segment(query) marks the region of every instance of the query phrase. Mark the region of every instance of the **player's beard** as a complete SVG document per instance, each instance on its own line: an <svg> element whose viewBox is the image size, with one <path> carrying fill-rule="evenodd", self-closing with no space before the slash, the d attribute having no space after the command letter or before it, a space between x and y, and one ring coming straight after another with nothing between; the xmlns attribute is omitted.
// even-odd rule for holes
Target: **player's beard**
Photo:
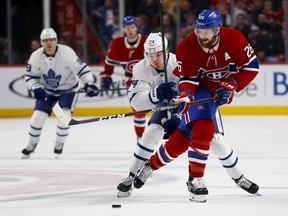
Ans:
<svg viewBox="0 0 288 216"><path fill-rule="evenodd" d="M218 41L218 37L217 36L213 36L211 39L205 38L202 39L198 37L198 41L201 46L205 48L208 48L209 49L216 45Z"/></svg>

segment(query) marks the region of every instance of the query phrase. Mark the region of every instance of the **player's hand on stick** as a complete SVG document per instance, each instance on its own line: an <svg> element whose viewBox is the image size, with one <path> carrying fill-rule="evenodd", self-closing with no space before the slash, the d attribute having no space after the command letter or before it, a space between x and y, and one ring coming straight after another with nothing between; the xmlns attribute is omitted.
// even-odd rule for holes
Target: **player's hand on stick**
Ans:
<svg viewBox="0 0 288 216"><path fill-rule="evenodd" d="M164 138L167 139L171 136L173 132L177 129L181 121L181 115L183 115L179 113L176 113L172 114L170 119L165 118L163 119L162 120L163 127L166 133L165 132Z"/></svg>
<svg viewBox="0 0 288 216"><path fill-rule="evenodd" d="M112 85L113 88L113 81L111 77L111 73L107 72L108 71L104 71L100 73L100 77L101 87L102 90L109 90Z"/></svg>
<svg viewBox="0 0 288 216"><path fill-rule="evenodd" d="M125 82L125 84L127 87L128 89L132 83L132 79L131 78L127 78Z"/></svg>
<svg viewBox="0 0 288 216"><path fill-rule="evenodd" d="M99 90L95 83L89 82L87 82L84 87L84 91L85 90L87 96L91 97L98 96L99 92Z"/></svg>
<svg viewBox="0 0 288 216"><path fill-rule="evenodd" d="M177 94L176 89L176 84L172 82L167 82L169 83L162 83L158 86L151 90L150 94L150 98L155 102L163 101L163 100L167 99L169 100L173 98Z"/></svg>
<svg viewBox="0 0 288 216"><path fill-rule="evenodd" d="M34 94L34 98L38 100L45 99L47 95L45 90L43 86L39 84L35 84L37 85L33 86L32 90Z"/></svg>
<svg viewBox="0 0 288 216"><path fill-rule="evenodd" d="M182 92L181 94L174 97L173 100L174 104L179 104L178 108L177 108L176 112L183 114L185 114L189 109L189 104L186 104L189 102L195 99L194 98L194 97L190 95L190 94L186 92Z"/></svg>
<svg viewBox="0 0 288 216"><path fill-rule="evenodd" d="M218 106L226 104L230 104L232 102L234 94L234 91L237 89L238 85L236 81L234 79L226 78L225 79L223 78L219 83L219 87L216 91L215 94L217 95L216 99L216 103Z"/></svg>

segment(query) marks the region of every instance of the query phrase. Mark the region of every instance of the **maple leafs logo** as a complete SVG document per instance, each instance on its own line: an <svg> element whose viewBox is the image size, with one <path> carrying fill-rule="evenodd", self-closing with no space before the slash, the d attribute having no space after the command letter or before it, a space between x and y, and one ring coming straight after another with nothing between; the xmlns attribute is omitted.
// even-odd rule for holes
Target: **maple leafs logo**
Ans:
<svg viewBox="0 0 288 216"><path fill-rule="evenodd" d="M48 85L53 88L57 88L59 86L59 82L60 82L62 76L61 75L57 75L56 77L56 73L53 71L55 70L49 69L48 74L47 72L48 76L45 74L43 74L44 79L47 84Z"/></svg>

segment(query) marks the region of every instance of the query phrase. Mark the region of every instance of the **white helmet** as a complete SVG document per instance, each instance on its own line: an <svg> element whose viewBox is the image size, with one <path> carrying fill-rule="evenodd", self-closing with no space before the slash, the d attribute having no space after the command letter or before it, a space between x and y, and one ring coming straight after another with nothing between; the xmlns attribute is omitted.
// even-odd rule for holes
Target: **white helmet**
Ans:
<svg viewBox="0 0 288 216"><path fill-rule="evenodd" d="M41 45L43 45L43 40L47 39L51 39L55 38L57 42L57 35L55 31L51 28L45 28L47 29L43 29L40 36Z"/></svg>
<svg viewBox="0 0 288 216"><path fill-rule="evenodd" d="M157 32L159 33L150 33L144 44L144 48L146 53L152 53L159 52L163 50L162 47L162 36L161 32ZM168 45L168 41L166 37L164 35L165 49L167 49Z"/></svg>

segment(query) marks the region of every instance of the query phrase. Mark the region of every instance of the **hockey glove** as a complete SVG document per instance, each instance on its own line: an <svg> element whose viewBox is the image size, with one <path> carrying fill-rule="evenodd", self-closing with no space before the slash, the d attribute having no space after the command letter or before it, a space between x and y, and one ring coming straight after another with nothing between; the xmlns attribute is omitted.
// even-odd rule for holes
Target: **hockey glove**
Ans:
<svg viewBox="0 0 288 216"><path fill-rule="evenodd" d="M230 104L232 102L234 94L234 91L237 89L238 85L236 81L234 79L226 78L225 79L223 78L219 83L219 87L216 91L215 94L217 95L216 100L216 104L219 106L226 104Z"/></svg>
<svg viewBox="0 0 288 216"><path fill-rule="evenodd" d="M127 88L129 88L132 83L132 82L131 78L127 78L125 82Z"/></svg>
<svg viewBox="0 0 288 216"><path fill-rule="evenodd" d="M175 114L172 114L171 118L167 120L168 119L163 119L162 123L163 125L163 127L166 133L165 132L164 138L167 139L171 136L173 132L177 129L181 121L181 114L177 113L173 113Z"/></svg>
<svg viewBox="0 0 288 216"><path fill-rule="evenodd" d="M177 94L176 89L176 84L172 82L167 82L169 83L162 83L158 86L157 86L152 90L151 90L150 94L150 98L151 98L153 102L157 102L162 101L166 99L172 99Z"/></svg>
<svg viewBox="0 0 288 216"><path fill-rule="evenodd" d="M84 89L86 93L87 96L91 97L98 96L99 92L98 88L94 82L93 84L90 80L90 82L87 82L84 87Z"/></svg>
<svg viewBox="0 0 288 216"><path fill-rule="evenodd" d="M104 71L100 73L100 77L101 87L102 90L109 90L112 85L113 87L113 81L111 77L111 73L107 72L108 71Z"/></svg>
<svg viewBox="0 0 288 216"><path fill-rule="evenodd" d="M178 108L177 108L176 112L183 114L185 114L189 109L189 104L186 104L189 102L195 99L194 98L194 97L188 93L186 92L182 92L181 94L174 97L173 100L174 104L179 104Z"/></svg>
<svg viewBox="0 0 288 216"><path fill-rule="evenodd" d="M45 99L47 95L45 90L43 86L39 84L40 85L36 84L32 91L33 91L34 95L34 98L38 100Z"/></svg>

